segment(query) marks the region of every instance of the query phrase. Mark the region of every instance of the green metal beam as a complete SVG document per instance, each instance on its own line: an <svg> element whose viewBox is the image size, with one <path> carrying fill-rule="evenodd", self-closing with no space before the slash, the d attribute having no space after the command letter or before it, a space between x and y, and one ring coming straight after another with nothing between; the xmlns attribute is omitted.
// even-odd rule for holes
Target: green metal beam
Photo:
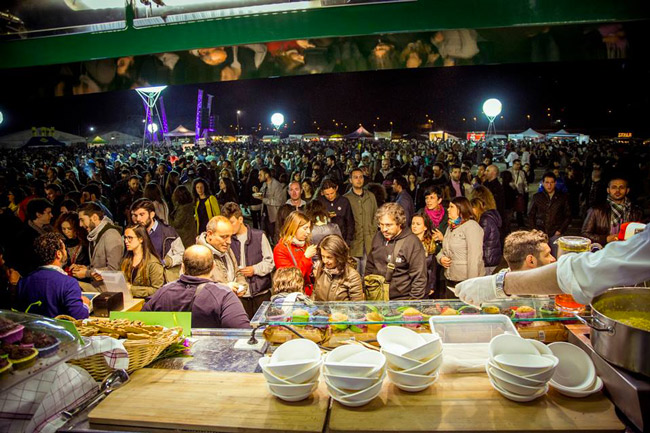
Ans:
<svg viewBox="0 0 650 433"><path fill-rule="evenodd" d="M0 69L74 62L78 61L184 50L199 48L296 39L425 31L464 28L493 28L519 26L589 23L646 19L650 17L647 0L420 0L412 2L317 8L294 12L246 16L135 29L130 24L126 30L57 36L0 42Z"/></svg>

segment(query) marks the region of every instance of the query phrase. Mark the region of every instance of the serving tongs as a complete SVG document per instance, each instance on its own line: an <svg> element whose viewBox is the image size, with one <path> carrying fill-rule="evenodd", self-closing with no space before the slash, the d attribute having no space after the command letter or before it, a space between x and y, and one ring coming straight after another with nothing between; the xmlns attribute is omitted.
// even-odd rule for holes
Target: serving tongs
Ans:
<svg viewBox="0 0 650 433"><path fill-rule="evenodd" d="M80 413L92 407L102 401L105 397L118 388L129 382L130 378L126 370L118 369L109 374L102 382L97 392L92 396L73 409L61 412L61 416L67 420L71 419Z"/></svg>

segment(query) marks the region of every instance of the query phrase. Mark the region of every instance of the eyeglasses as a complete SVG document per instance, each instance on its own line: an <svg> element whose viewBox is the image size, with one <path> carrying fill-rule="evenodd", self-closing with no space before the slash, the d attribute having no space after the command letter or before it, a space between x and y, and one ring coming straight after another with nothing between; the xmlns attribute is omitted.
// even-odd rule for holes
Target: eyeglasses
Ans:
<svg viewBox="0 0 650 433"><path fill-rule="evenodd" d="M135 240L137 238L133 236L124 236L124 238L125 240L130 242L131 241Z"/></svg>

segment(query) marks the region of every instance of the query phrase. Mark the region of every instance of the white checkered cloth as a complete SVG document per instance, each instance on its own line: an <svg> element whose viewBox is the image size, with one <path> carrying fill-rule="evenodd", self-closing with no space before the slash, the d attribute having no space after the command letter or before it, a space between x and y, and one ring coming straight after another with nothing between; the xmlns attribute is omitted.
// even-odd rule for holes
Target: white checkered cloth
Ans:
<svg viewBox="0 0 650 433"><path fill-rule="evenodd" d="M63 363L42 373L27 381L21 383L0 395L0 432L18 433L23 432L41 432L45 433L54 432L66 422L60 415L62 411L72 409L93 395L98 390L98 385L84 369L73 365ZM83 358L99 353L103 354L109 366L115 369L128 369L128 354L122 342L113 338L104 336L86 338L91 343L87 348L78 354L75 358Z"/></svg>

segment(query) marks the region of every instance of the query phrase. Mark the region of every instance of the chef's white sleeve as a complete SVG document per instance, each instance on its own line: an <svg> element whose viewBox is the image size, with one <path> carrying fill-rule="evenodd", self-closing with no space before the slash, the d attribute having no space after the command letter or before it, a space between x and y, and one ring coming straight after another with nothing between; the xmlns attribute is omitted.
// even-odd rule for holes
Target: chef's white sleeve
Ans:
<svg viewBox="0 0 650 433"><path fill-rule="evenodd" d="M564 254L559 258L557 268L557 282L562 291L573 296L576 301L583 304L589 304L593 298L610 288L635 285L650 280L650 224L645 230L625 241L610 242L601 250L594 253Z"/></svg>

